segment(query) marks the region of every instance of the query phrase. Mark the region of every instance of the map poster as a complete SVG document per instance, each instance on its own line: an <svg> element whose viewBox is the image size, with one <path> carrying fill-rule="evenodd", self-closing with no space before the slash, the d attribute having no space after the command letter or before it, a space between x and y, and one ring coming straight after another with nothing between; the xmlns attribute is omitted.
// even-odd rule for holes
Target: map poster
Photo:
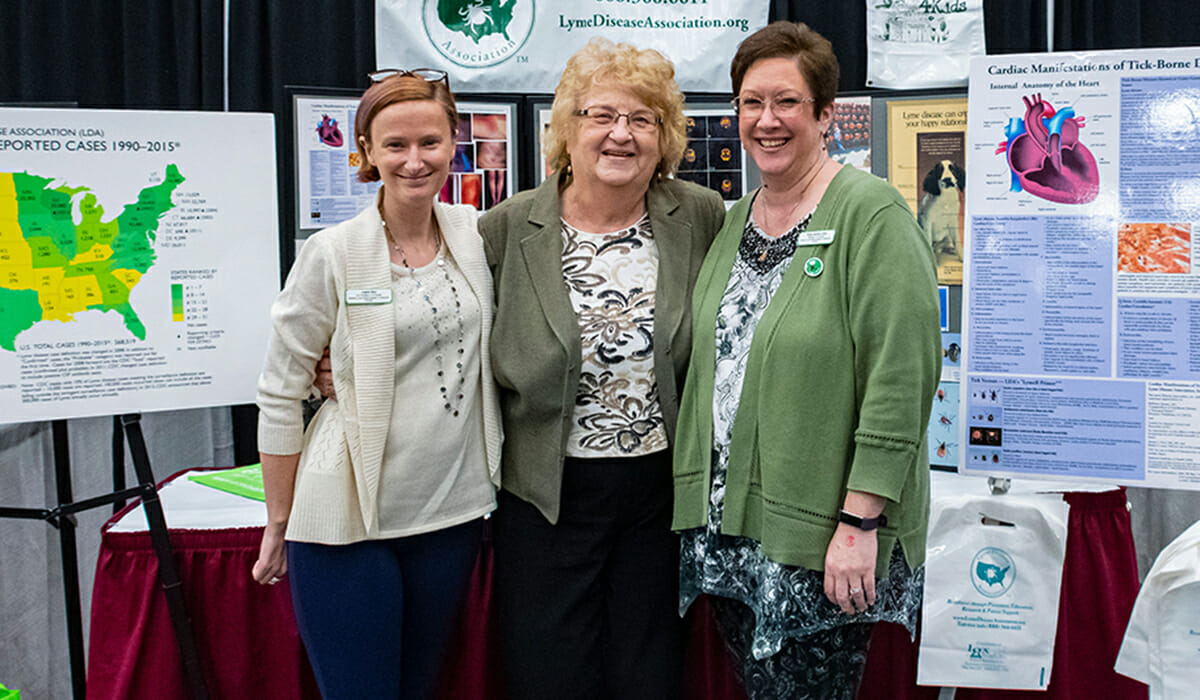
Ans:
<svg viewBox="0 0 1200 700"><path fill-rule="evenodd" d="M235 404L253 402L269 330L269 307L280 286L273 116L260 114L38 109L0 109L0 422L18 422Z"/></svg>
<svg viewBox="0 0 1200 700"><path fill-rule="evenodd" d="M964 295L965 379L960 392L965 469L1200 491L1200 276L1191 237L1200 223L1200 48L1177 48L1085 53L988 56L971 62L967 162L973 185L968 193Z"/></svg>

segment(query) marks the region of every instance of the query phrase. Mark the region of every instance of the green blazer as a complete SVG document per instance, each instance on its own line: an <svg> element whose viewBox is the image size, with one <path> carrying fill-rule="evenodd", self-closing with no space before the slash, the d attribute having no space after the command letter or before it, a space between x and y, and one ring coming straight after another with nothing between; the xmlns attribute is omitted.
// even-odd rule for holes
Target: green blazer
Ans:
<svg viewBox="0 0 1200 700"><path fill-rule="evenodd" d="M503 489L535 506L552 524L558 521L564 456L581 370L582 353L579 323L563 279L559 179L553 176L535 190L523 192L497 206L480 219L479 226L494 281L496 307L491 342L493 375L500 389L501 412L505 436L501 465ZM725 209L717 193L690 183L670 179L653 182L647 193L646 201L659 259L655 294L654 363L660 403L669 440L673 443L679 397L691 348L691 292L707 249L722 224Z"/></svg>
<svg viewBox="0 0 1200 700"><path fill-rule="evenodd" d="M820 571L847 489L884 496L888 525L878 531L877 574L883 575L897 539L914 569L924 561L929 498L925 432L940 372L941 352L936 274L930 245L898 191L879 179L846 165L826 189L788 270L754 331L732 434L721 532L754 538L773 561ZM749 194L731 210L697 280L694 302L695 338L674 447L674 529L704 527L707 522L712 444L716 320L754 197Z"/></svg>

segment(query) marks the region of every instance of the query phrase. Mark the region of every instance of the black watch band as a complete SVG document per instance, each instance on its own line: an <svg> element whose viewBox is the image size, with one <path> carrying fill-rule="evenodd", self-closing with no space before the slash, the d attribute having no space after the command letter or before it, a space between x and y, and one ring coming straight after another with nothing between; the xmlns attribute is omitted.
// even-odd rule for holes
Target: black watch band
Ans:
<svg viewBox="0 0 1200 700"><path fill-rule="evenodd" d="M864 531L869 531L874 530L887 524L887 519L885 515L880 515L874 518L864 518L843 510L839 512L838 521L852 526Z"/></svg>

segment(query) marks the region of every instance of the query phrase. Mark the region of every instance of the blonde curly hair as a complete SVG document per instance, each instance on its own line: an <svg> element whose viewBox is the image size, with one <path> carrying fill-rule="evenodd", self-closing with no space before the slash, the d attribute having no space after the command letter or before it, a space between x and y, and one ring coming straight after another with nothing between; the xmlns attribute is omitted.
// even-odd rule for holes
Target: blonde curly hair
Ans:
<svg viewBox="0 0 1200 700"><path fill-rule="evenodd" d="M569 58L556 89L551 112L551 120L543 148L548 164L555 171L563 171L570 163L568 144L580 127L580 120L573 115L576 110L583 108L583 102L591 88L600 87L628 90L663 119L658 132L659 162L655 173L660 176L673 175L680 161L687 143L684 96L677 83L673 64L658 51L651 49L639 49L627 43L615 43L603 37L595 37Z"/></svg>

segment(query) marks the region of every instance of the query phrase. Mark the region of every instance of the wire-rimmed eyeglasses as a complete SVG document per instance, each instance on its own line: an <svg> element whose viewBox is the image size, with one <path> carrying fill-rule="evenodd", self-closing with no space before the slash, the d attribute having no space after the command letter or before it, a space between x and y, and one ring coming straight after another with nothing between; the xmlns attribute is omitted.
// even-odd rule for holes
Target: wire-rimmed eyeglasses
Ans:
<svg viewBox="0 0 1200 700"><path fill-rule="evenodd" d="M588 124L600 128L610 128L616 125L623 116L626 120L627 128L631 131L645 133L655 131L662 122L661 117L651 110L638 110L628 113L621 113L614 109L609 107L598 106L575 110L573 114L584 119Z"/></svg>
<svg viewBox="0 0 1200 700"><path fill-rule="evenodd" d="M395 68L379 69L368 74L368 77L374 82L379 82L393 76L409 76L419 78L428 82L442 82L449 88L448 74L443 70L428 68L418 68L410 70Z"/></svg>
<svg viewBox="0 0 1200 700"><path fill-rule="evenodd" d="M769 105L773 113L778 116L787 117L796 114L807 103L814 103L814 97L803 97L787 95L767 98L749 95L737 97L730 100L736 114L752 118L760 116Z"/></svg>

